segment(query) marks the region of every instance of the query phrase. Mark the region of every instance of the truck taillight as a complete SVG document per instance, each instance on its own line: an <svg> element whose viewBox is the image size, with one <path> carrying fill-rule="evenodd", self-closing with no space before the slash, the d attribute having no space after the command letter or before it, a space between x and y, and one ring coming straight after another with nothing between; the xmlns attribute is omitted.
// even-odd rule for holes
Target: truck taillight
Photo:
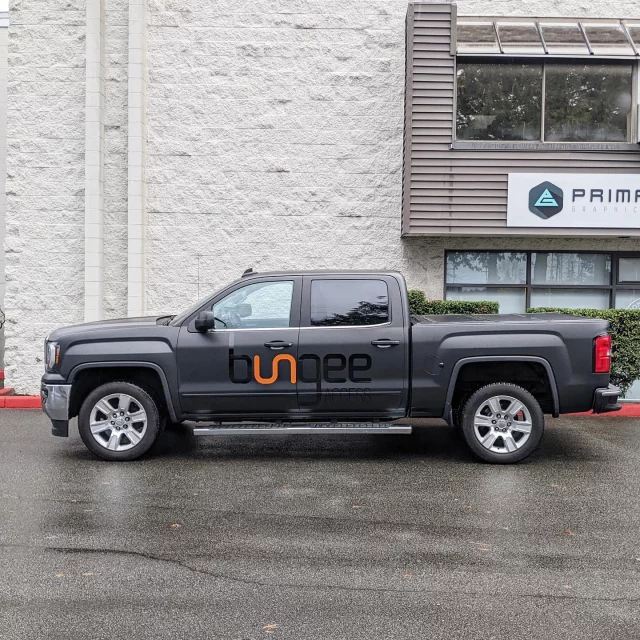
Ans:
<svg viewBox="0 0 640 640"><path fill-rule="evenodd" d="M609 373L611 368L611 347L612 347L610 334L604 334L596 337L594 345L594 373Z"/></svg>

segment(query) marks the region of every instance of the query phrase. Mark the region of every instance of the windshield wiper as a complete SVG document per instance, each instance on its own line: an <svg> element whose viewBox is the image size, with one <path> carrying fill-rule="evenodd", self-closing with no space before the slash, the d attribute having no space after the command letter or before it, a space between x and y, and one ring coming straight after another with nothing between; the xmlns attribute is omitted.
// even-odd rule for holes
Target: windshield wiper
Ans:
<svg viewBox="0 0 640 640"><path fill-rule="evenodd" d="M159 325L163 325L168 326L172 319L176 317L175 315L165 315L167 316L162 316L158 318L157 317L156 323Z"/></svg>

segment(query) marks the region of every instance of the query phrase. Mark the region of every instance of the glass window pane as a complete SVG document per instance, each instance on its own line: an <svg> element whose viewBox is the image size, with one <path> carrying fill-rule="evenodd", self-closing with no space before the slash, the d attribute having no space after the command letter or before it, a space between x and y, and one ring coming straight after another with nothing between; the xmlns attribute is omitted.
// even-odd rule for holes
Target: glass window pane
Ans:
<svg viewBox="0 0 640 640"><path fill-rule="evenodd" d="M546 86L545 141L586 142L624 142L628 140L631 122L632 100L632 65L574 64L548 64L546 68Z"/></svg>
<svg viewBox="0 0 640 640"><path fill-rule="evenodd" d="M532 254L532 284L590 285L609 285L611 281L611 256L606 254L555 253L538 252Z"/></svg>
<svg viewBox="0 0 640 640"><path fill-rule="evenodd" d="M534 23L497 23L498 31L503 50L505 54L525 53L538 54L544 54L544 50L542 44L538 31Z"/></svg>
<svg viewBox="0 0 640 640"><path fill-rule="evenodd" d="M618 265L618 282L640 282L640 258L620 258Z"/></svg>
<svg viewBox="0 0 640 640"><path fill-rule="evenodd" d="M312 280L311 295L311 326L332 326L371 325L384 323L389 321L388 291L386 283L380 280L363 280Z"/></svg>
<svg viewBox="0 0 640 640"><path fill-rule="evenodd" d="M457 49L458 53L499 53L495 30L492 22L484 23L475 22L470 23L459 22L457 28Z"/></svg>
<svg viewBox="0 0 640 640"><path fill-rule="evenodd" d="M483 252L453 251L447 253L446 264L446 281L449 285L453 283L476 284L526 284L526 253L505 252L503 253Z"/></svg>
<svg viewBox="0 0 640 640"><path fill-rule="evenodd" d="M473 301L494 301L499 303L499 313L524 313L526 305L525 289L515 288L497 288L477 287L455 286L447 286L446 291L446 300Z"/></svg>
<svg viewBox="0 0 640 640"><path fill-rule="evenodd" d="M294 281L276 281L250 284L235 291L224 298L213 306L213 312L216 317L216 328L252 329L259 328L281 328L290 326L290 316Z"/></svg>
<svg viewBox="0 0 640 640"><path fill-rule="evenodd" d="M550 54L580 54L589 55L589 51L583 36L577 22L575 23L561 23L555 24L549 23L545 24L541 24L542 33L548 50Z"/></svg>
<svg viewBox="0 0 640 640"><path fill-rule="evenodd" d="M620 24L603 24L583 23L584 29L595 55L633 55L633 50Z"/></svg>
<svg viewBox="0 0 640 640"><path fill-rule="evenodd" d="M635 45L637 50L640 51L640 23L630 23L626 22L625 25Z"/></svg>
<svg viewBox="0 0 640 640"><path fill-rule="evenodd" d="M618 289L616 293L615 308L622 309L640 309L640 289Z"/></svg>
<svg viewBox="0 0 640 640"><path fill-rule="evenodd" d="M599 309L605 309L609 308L610 296L610 289L601 290L595 289L557 289L531 289L531 307L554 307L576 309L582 308Z"/></svg>
<svg viewBox="0 0 640 640"><path fill-rule="evenodd" d="M457 127L457 138L463 140L539 140L541 136L542 65L524 64L500 64L460 62L458 66Z"/></svg>

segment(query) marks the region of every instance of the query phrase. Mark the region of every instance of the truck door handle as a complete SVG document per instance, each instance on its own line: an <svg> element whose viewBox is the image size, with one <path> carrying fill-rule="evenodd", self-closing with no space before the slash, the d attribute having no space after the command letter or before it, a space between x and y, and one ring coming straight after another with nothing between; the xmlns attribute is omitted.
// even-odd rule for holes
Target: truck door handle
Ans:
<svg viewBox="0 0 640 640"><path fill-rule="evenodd" d="M265 343L264 342L264 346L273 350L280 350L291 347L294 344L290 342L285 342L280 340L277 340Z"/></svg>
<svg viewBox="0 0 640 640"><path fill-rule="evenodd" d="M397 340L385 339L379 339L377 340L372 340L371 344L380 348L388 348L392 346L398 346L401 342Z"/></svg>

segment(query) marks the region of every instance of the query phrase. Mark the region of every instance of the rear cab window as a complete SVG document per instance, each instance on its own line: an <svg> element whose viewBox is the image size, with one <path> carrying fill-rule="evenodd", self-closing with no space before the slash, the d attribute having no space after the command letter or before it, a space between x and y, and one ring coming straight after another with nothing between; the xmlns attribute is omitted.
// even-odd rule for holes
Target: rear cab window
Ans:
<svg viewBox="0 0 640 640"><path fill-rule="evenodd" d="M311 281L310 306L310 326L319 327L362 326L379 325L389 323L390 319L388 284L383 280L369 279L335 279L320 279Z"/></svg>

